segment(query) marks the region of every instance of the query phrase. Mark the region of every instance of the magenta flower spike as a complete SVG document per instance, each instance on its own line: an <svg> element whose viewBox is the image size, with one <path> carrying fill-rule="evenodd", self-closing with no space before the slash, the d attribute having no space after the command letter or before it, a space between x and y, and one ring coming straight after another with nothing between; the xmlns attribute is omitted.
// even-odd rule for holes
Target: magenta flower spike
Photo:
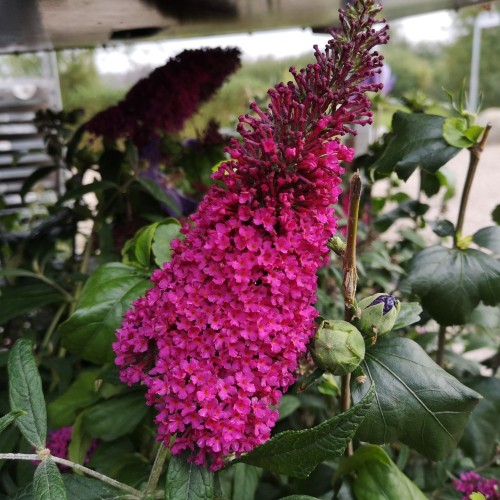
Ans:
<svg viewBox="0 0 500 500"><path fill-rule="evenodd" d="M238 128L243 141L234 141L228 151L231 159L223 163L213 177L216 181L183 229L185 240L174 240L172 259L152 275L153 286L127 313L113 345L122 380L129 384L141 383L147 387L147 403L157 410L158 438L168 445L174 434L173 455L189 450L194 463L209 465L213 471L223 466L225 457L241 455L267 440L278 417L276 406L296 377L297 366L315 332L316 271L328 260L327 242L337 227L332 205L338 200L342 161L352 161L353 151L340 143L339 137L352 130L352 125L371 123L371 114L365 92L379 90L381 85L363 83L381 68L383 58L372 48L387 41L387 25L376 30L373 16L381 9L371 0L362 0L340 12L341 29L330 32L332 36L324 52L315 47L316 63L300 71L290 68L295 82L281 83L269 91L271 101L266 111L252 104L253 114L240 117Z"/></svg>

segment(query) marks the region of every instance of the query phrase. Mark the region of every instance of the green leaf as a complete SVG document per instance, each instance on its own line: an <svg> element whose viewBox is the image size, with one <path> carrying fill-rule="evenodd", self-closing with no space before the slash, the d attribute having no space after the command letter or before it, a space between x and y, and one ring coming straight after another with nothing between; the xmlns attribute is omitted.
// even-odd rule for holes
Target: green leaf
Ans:
<svg viewBox="0 0 500 500"><path fill-rule="evenodd" d="M291 495L284 497L282 497L278 500L321 500L316 497L314 497L307 495L302 495L298 494L300 495Z"/></svg>
<svg viewBox="0 0 500 500"><path fill-rule="evenodd" d="M184 236L180 233L181 225L176 219L170 218L166 222L161 224L156 231L153 239L152 250L156 265L160 267L166 262L170 261L171 257L171 243L176 238L181 238Z"/></svg>
<svg viewBox="0 0 500 500"><path fill-rule="evenodd" d="M407 180L418 166L429 172L434 173L458 153L460 149L450 145L444 140L442 130L445 119L439 116L424 114L410 114L399 111L394 114L392 122L392 136L385 150L373 166L377 175L386 176L395 170L401 179Z"/></svg>
<svg viewBox="0 0 500 500"><path fill-rule="evenodd" d="M30 285L25 285L13 286L1 289L0 304L0 324L4 324L11 319L38 308L51 304L65 301L66 299L61 293L57 291L51 286L44 284L34 284Z"/></svg>
<svg viewBox="0 0 500 500"><path fill-rule="evenodd" d="M146 192L148 192L153 198L162 203L168 206L178 216L182 215L180 211L179 207L175 201L165 193L161 187L157 183L151 179L144 178L139 176L136 180Z"/></svg>
<svg viewBox="0 0 500 500"><path fill-rule="evenodd" d="M12 423L19 417L27 414L27 412L22 410L14 410L16 411L12 411L0 418L0 433L1 433Z"/></svg>
<svg viewBox="0 0 500 500"><path fill-rule="evenodd" d="M455 226L451 221L447 220L438 220L434 221L428 221L429 225L435 234L441 237L453 236L455 233Z"/></svg>
<svg viewBox="0 0 500 500"><path fill-rule="evenodd" d="M420 189L425 193L427 197L431 197L437 194L441 188L441 184L440 180L436 174L432 174L421 169L420 174L421 179L420 182Z"/></svg>
<svg viewBox="0 0 500 500"><path fill-rule="evenodd" d="M238 463L233 466L234 472L232 490L232 500L254 500L256 491L263 472L261 468L256 467L242 463Z"/></svg>
<svg viewBox="0 0 500 500"><path fill-rule="evenodd" d="M378 217L374 222L375 229L380 232L384 232L395 222L403 218L413 218L425 214L429 208L429 205L421 203L415 200L410 200L400 204L400 205L396 208Z"/></svg>
<svg viewBox="0 0 500 500"><path fill-rule="evenodd" d="M474 144L477 142L482 135L485 129L486 128L478 125L474 125L469 127L464 131L464 136L468 139Z"/></svg>
<svg viewBox="0 0 500 500"><path fill-rule="evenodd" d="M301 404L300 400L297 396L291 395L284 395L281 400L278 408L279 412L279 417L278 421L286 418L290 415L297 409L299 408Z"/></svg>
<svg viewBox="0 0 500 500"><path fill-rule="evenodd" d="M500 262L480 251L473 249L463 250L436 245L425 249L414 256L409 265L407 277L403 281L400 288L412 295L418 296L424 309L441 325L458 325L466 323L475 307L482 301L487 305L495 305L500 302Z"/></svg>
<svg viewBox="0 0 500 500"><path fill-rule="evenodd" d="M57 428L72 425L76 419L78 411L87 407L95 403L100 398L99 394L96 390L95 382L99 375L100 370L82 371L78 376L65 393L49 403L47 407L49 419L52 427Z"/></svg>
<svg viewBox="0 0 500 500"><path fill-rule="evenodd" d="M116 489L96 479L88 477L75 475L76 474L63 474L63 480L69 500L111 500L120 498L124 495Z"/></svg>
<svg viewBox="0 0 500 500"><path fill-rule="evenodd" d="M147 269L150 265L151 247L154 235L159 223L157 222L141 228L133 237L124 244L122 251L123 263L132 265L137 264Z"/></svg>
<svg viewBox="0 0 500 500"><path fill-rule="evenodd" d="M59 327L63 345L71 352L78 354L84 359L98 364L113 361L114 357L112 346L115 336L116 329L120 327L123 315L135 299L143 295L152 285L150 281L146 279L142 271L136 268L119 263L109 263L98 268L85 284L76 310L72 316Z"/></svg>
<svg viewBox="0 0 500 500"><path fill-rule="evenodd" d="M41 462L35 470L33 481L34 500L67 500L67 495L60 471L54 461L49 457Z"/></svg>
<svg viewBox="0 0 500 500"><path fill-rule="evenodd" d="M26 411L25 415L18 417L17 424L24 437L37 449L45 449L47 426L46 409L41 380L33 354L31 341L23 339L18 339L10 351L8 362L9 392L10 408L17 408Z"/></svg>
<svg viewBox="0 0 500 500"><path fill-rule="evenodd" d="M67 192L60 198L58 200L55 206L60 206L66 201L80 198L86 194L96 192L102 191L108 189L114 189L118 191L120 188L117 184L109 181L94 181L92 183L80 186Z"/></svg>
<svg viewBox="0 0 500 500"><path fill-rule="evenodd" d="M357 500L399 499L410 500L423 500L427 498L411 480L404 474L400 470L383 449L377 446L369 445L360 448L350 457L342 461L335 475L336 478L349 472L356 472L356 478L354 485L354 492Z"/></svg>
<svg viewBox="0 0 500 500"><path fill-rule="evenodd" d="M420 315L423 310L419 303L415 302L400 302L401 308L395 323L393 330L404 328L420 321Z"/></svg>
<svg viewBox="0 0 500 500"><path fill-rule="evenodd" d="M84 414L81 414L76 420L72 427L71 438L68 448L68 452L69 460L75 463L83 465L88 451L92 443L92 438L85 431L83 423Z"/></svg>
<svg viewBox="0 0 500 500"><path fill-rule="evenodd" d="M492 250L495 254L500 255L500 226L491 226L480 229L473 236L473 241L478 245L484 248Z"/></svg>
<svg viewBox="0 0 500 500"><path fill-rule="evenodd" d="M370 409L357 434L359 439L377 444L392 443L399 440L432 460L440 460L449 454L456 446L464 430L469 414L481 398L479 394L465 386L433 362L420 346L407 338L397 337L378 340L374 347L367 349L365 360L361 365L365 373L376 388L376 403ZM358 384L353 381L351 385L353 402L361 401L368 391L367 384Z"/></svg>
<svg viewBox="0 0 500 500"><path fill-rule="evenodd" d="M493 211L492 212L491 217L492 215L492 220L498 225L500 225L500 205L497 205Z"/></svg>
<svg viewBox="0 0 500 500"><path fill-rule="evenodd" d="M112 441L133 431L145 416L148 410L143 392L136 392L99 403L85 411L83 418L83 424L86 431L91 437L100 439L104 441Z"/></svg>
<svg viewBox="0 0 500 500"><path fill-rule="evenodd" d="M47 166L41 167L37 169L28 176L23 183L19 194L23 200L26 195L31 189L35 184L53 172L56 171L57 167L56 165Z"/></svg>
<svg viewBox="0 0 500 500"><path fill-rule="evenodd" d="M33 485L32 483L28 483L28 484L7 497L7 500L33 500Z"/></svg>
<svg viewBox="0 0 500 500"><path fill-rule="evenodd" d="M325 460L337 457L342 454L369 410L375 396L375 389L372 385L367 391L365 397L356 405L347 411L332 418L311 429L296 431L286 431L276 435L269 441L257 447L247 454L239 458L238 461L261 467L275 473L284 474L294 477L305 478L314 470L317 465Z"/></svg>
<svg viewBox="0 0 500 500"><path fill-rule="evenodd" d="M444 202L451 200L455 196L456 192L456 175L450 168L444 167L437 172L435 174L439 181L441 186L445 188L445 192L443 200Z"/></svg>
<svg viewBox="0 0 500 500"><path fill-rule="evenodd" d="M498 416L500 413L500 380L493 377L476 377L471 380L467 380L467 384L482 395L484 399L482 399L472 413L465 429L464 434L460 443L460 447L465 451L466 455L471 457L478 466L488 463L494 456L498 440L500 437L500 429L498 425Z"/></svg>
<svg viewBox="0 0 500 500"><path fill-rule="evenodd" d="M471 147L475 142L471 140L464 134L467 129L467 120L464 118L446 118L443 124L443 136L446 141L452 146L462 149Z"/></svg>
<svg viewBox="0 0 500 500"><path fill-rule="evenodd" d="M153 253L155 263L159 266L170 260L171 252L170 245L172 240L180 235L180 224L175 218L169 218L164 221L151 224L141 229L132 239L127 241L124 246L122 252L124 259L124 263L133 265L138 264L143 267L148 268L151 264L151 253Z"/></svg>
<svg viewBox="0 0 500 500"><path fill-rule="evenodd" d="M195 465L194 463L186 461L185 457L179 456L172 456L169 463L166 480L165 491L165 496L166 500L212 500L215 492L214 479L214 474L206 469Z"/></svg>

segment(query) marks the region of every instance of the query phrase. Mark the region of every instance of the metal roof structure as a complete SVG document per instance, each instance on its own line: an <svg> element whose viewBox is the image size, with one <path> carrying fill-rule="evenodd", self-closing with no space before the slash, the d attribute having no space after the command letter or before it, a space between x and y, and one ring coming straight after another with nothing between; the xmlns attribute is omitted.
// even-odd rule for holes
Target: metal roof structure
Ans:
<svg viewBox="0 0 500 500"><path fill-rule="evenodd" d="M0 53L9 53L104 45L120 41L143 39L149 37L160 39L177 38L228 33L249 32L288 27L322 27L334 24L337 18L337 10L347 0L0 0ZM384 14L389 19L446 9L457 9L468 6L489 3L484 0L384 0Z"/></svg>

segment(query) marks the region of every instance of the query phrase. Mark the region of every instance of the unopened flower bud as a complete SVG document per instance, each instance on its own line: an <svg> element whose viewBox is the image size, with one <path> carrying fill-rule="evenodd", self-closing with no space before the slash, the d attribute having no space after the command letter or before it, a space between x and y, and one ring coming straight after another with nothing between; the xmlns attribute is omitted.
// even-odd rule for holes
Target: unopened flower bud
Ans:
<svg viewBox="0 0 500 500"><path fill-rule="evenodd" d="M332 321L324 320L318 329L314 338L311 354L317 366L327 372L337 375L344 375L351 372L356 369L364 358L365 352L365 343L361 334L355 326L343 320L334 320Z"/></svg>
<svg viewBox="0 0 500 500"><path fill-rule="evenodd" d="M357 320L356 325L363 334L370 336L376 335L381 336L391 331L399 314L400 308L400 302L392 295L382 293L378 293L361 300L358 304L358 309L361 313L361 318Z"/></svg>

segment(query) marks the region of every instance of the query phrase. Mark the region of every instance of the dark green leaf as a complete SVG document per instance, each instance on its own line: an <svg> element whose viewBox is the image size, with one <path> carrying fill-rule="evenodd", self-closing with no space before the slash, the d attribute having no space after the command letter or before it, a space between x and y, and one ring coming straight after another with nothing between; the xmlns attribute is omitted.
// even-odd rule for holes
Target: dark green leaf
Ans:
<svg viewBox="0 0 500 500"><path fill-rule="evenodd" d="M491 215L492 215L492 220L498 225L500 225L500 205L497 205L493 211Z"/></svg>
<svg viewBox="0 0 500 500"><path fill-rule="evenodd" d="M380 232L384 232L395 222L403 218L413 218L425 214L429 208L429 205L421 203L415 200L410 200L401 204L396 208L378 217L374 222L375 229Z"/></svg>
<svg viewBox="0 0 500 500"><path fill-rule="evenodd" d="M139 423L145 416L148 410L143 392L137 392L120 397L115 398L99 403L85 411L83 418L83 424L86 431L90 436L106 441L111 441L129 433L135 429Z"/></svg>
<svg viewBox="0 0 500 500"><path fill-rule="evenodd" d="M85 124L80 125L77 130L73 133L72 137L68 143L67 146L66 159L65 157L66 163L69 167L73 166L73 162L75 153L77 152L77 148L80 141L82 137L86 130L87 123L83 123Z"/></svg>
<svg viewBox="0 0 500 500"><path fill-rule="evenodd" d="M480 229L473 236L473 241L478 245L484 248L492 250L495 254L500 255L500 226L491 226Z"/></svg>
<svg viewBox="0 0 500 500"><path fill-rule="evenodd" d="M277 420L282 420L292 414L295 410L299 408L301 404L300 400L297 396L291 395L284 395L281 400L278 408L279 412L279 419Z"/></svg>
<svg viewBox="0 0 500 500"><path fill-rule="evenodd" d="M400 329L411 325L418 322L420 319L420 315L422 311L422 308L419 303L415 302L401 302L401 308L395 324L393 330Z"/></svg>
<svg viewBox="0 0 500 500"><path fill-rule="evenodd" d="M354 485L354 491L357 500L376 500L380 499L399 500L423 500L427 498L412 481L404 474L400 470L383 449L377 446L368 445L360 448L353 455L342 462L335 476L339 477L349 472L356 472L356 478Z"/></svg>
<svg viewBox="0 0 500 500"><path fill-rule="evenodd" d="M35 471L33 481L34 500L64 500L68 499L64 485L61 474L54 461L50 457L39 463Z"/></svg>
<svg viewBox="0 0 500 500"><path fill-rule="evenodd" d="M175 219L171 218L159 226L154 236L152 247L155 262L157 266L161 267L166 262L170 261L171 257L171 243L176 238L180 238L183 236L180 232L181 227L179 222Z"/></svg>
<svg viewBox="0 0 500 500"><path fill-rule="evenodd" d="M470 147L476 142L471 140L464 134L467 129L467 120L464 118L446 118L443 124L443 136L447 143L457 148L461 148L461 149Z"/></svg>
<svg viewBox="0 0 500 500"><path fill-rule="evenodd" d="M75 313L60 326L63 345L70 351L79 355L84 359L99 364L111 361L115 358L111 345L114 340L116 329L120 327L124 313L130 307L131 303L151 287L151 283L145 277L142 271L136 268L118 263L109 263L98 268L85 284Z"/></svg>
<svg viewBox="0 0 500 500"><path fill-rule="evenodd" d="M16 411L12 411L0 418L0 433L1 433L12 423L19 417L27 414L27 412L22 410L14 410Z"/></svg>
<svg viewBox="0 0 500 500"><path fill-rule="evenodd" d="M448 220L438 220L434 221L428 221L429 225L435 234L441 237L453 236L455 232L455 228L453 223Z"/></svg>
<svg viewBox="0 0 500 500"><path fill-rule="evenodd" d="M138 177L136 180L142 187L146 191L155 199L160 202L168 206L176 215L180 216L181 214L180 210L176 202L164 192L160 185L159 185L153 180L142 177Z"/></svg>
<svg viewBox="0 0 500 500"><path fill-rule="evenodd" d="M214 474L206 469L186 461L185 457L177 456L172 456L169 463L166 480L165 491L165 496L166 500L212 500L214 496Z"/></svg>
<svg viewBox="0 0 500 500"><path fill-rule="evenodd" d="M288 495L290 496L282 497L278 500L321 500L316 497L314 497L307 495Z"/></svg>
<svg viewBox="0 0 500 500"><path fill-rule="evenodd" d="M386 176L395 170L401 179L407 180L418 166L432 173L434 173L458 153L460 149L449 145L443 137L442 129L445 119L441 116L422 114L410 114L399 111L394 114L392 124L392 137L383 153L373 166L378 175Z"/></svg>
<svg viewBox="0 0 500 500"><path fill-rule="evenodd" d="M370 408L375 394L374 385L366 390L366 396L356 405L349 410L330 419L313 428L299 431L285 431L275 436L267 442L237 460L278 473L300 478L305 478L312 472L317 465L325 460L340 456L343 452Z"/></svg>
<svg viewBox="0 0 500 500"><path fill-rule="evenodd" d="M15 492L15 493L8 496L7 500L32 500L34 499L33 492L33 485L34 484L30 483Z"/></svg>
<svg viewBox="0 0 500 500"><path fill-rule="evenodd" d="M92 443L92 438L85 430L83 423L84 414L80 414L72 426L71 439L68 448L68 452L69 460L75 463L83 465L89 449Z"/></svg>
<svg viewBox="0 0 500 500"><path fill-rule="evenodd" d="M45 177L53 172L57 169L57 165L49 165L51 166L46 166L38 168L38 169L31 173L28 177L24 182L19 193L23 200L25 196L31 189L35 184Z"/></svg>
<svg viewBox="0 0 500 500"><path fill-rule="evenodd" d="M242 463L238 463L233 466L234 471L232 491L232 500L254 500L256 491L263 472L261 468L256 467Z"/></svg>
<svg viewBox="0 0 500 500"><path fill-rule="evenodd" d="M78 411L87 407L95 403L100 397L98 392L96 391L95 382L101 370L83 371L71 385L66 392L48 404L48 414L51 427L58 428L74 424Z"/></svg>
<svg viewBox="0 0 500 500"><path fill-rule="evenodd" d="M25 285L13 286L1 289L0 304L0 324L3 324L13 318L28 312L45 306L51 304L66 301L65 297L51 286L44 284L33 284L31 285Z"/></svg>
<svg viewBox="0 0 500 500"><path fill-rule="evenodd" d="M500 380L496 378L477 377L471 380L466 380L469 386L480 393L484 398L473 411L466 426L462 440L460 442L460 447L465 451L466 455L471 457L477 466L488 463L493 458L500 434L500 429L498 424L498 420L500 413Z"/></svg>
<svg viewBox="0 0 500 500"><path fill-rule="evenodd" d="M66 201L80 198L86 194L96 192L102 191L108 189L113 189L118 190L121 188L116 184L109 181L95 181L91 183L81 186L80 186L65 193L62 197L57 200L56 206L60 205Z"/></svg>
<svg viewBox="0 0 500 500"><path fill-rule="evenodd" d="M399 440L432 460L439 460L443 458L455 448L462 434L469 415L482 396L465 386L433 362L421 347L407 338L397 337L378 340L375 346L368 349L362 366L365 373L375 385L377 395L376 402L370 409L357 434L361 440L378 444L391 443ZM354 381L351 385L353 401L360 401L368 391L367 384L358 384Z"/></svg>
<svg viewBox="0 0 500 500"><path fill-rule="evenodd" d="M423 170L420 171L421 181L421 189L425 194L426 196L431 197L437 194L441 187L441 182L436 174L432 174Z"/></svg>
<svg viewBox="0 0 500 500"><path fill-rule="evenodd" d="M18 339L12 348L9 355L8 365L9 387L9 398L11 408L21 409L27 411L25 415L18 417L17 424L24 437L37 449L45 449L47 426L46 408L42 388L41 380L33 354L31 341L23 339Z"/></svg>
<svg viewBox="0 0 500 500"><path fill-rule="evenodd" d="M428 248L416 254L409 264L408 275L401 285L401 289L419 297L423 307L440 325L454 325L465 324L476 306L482 301L487 305L495 305L500 302L500 262L488 255L475 249L469 249L463 250L436 245Z"/></svg>
<svg viewBox="0 0 500 500"><path fill-rule="evenodd" d="M120 498L124 495L118 491L118 490L96 479L88 477L71 474L63 474L63 480L69 500L112 500Z"/></svg>

